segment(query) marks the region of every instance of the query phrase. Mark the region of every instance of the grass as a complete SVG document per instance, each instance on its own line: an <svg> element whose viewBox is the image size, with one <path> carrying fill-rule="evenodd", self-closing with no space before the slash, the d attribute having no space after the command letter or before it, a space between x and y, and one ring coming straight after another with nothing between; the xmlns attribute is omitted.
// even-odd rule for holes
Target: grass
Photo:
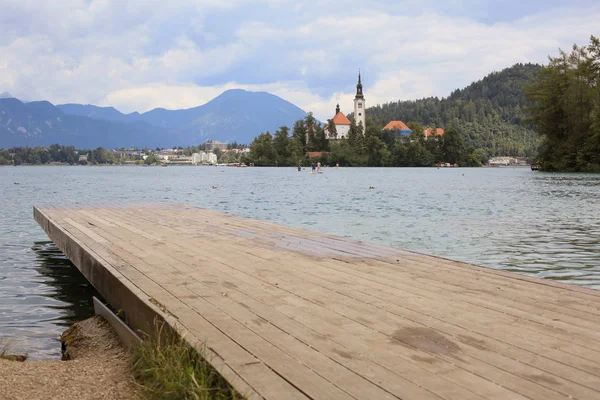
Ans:
<svg viewBox="0 0 600 400"><path fill-rule="evenodd" d="M218 373L205 359L205 351L194 349L178 334L162 323L157 325L154 334L148 337L134 350L131 360L131 371L136 383L140 386L144 399L178 400L182 399L199 400L239 400L243 399Z"/></svg>

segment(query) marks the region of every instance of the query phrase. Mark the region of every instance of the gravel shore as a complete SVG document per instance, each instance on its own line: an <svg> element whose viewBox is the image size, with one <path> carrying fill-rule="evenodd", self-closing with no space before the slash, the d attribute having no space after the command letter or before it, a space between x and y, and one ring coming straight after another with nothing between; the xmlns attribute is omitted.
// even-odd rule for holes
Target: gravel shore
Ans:
<svg viewBox="0 0 600 400"><path fill-rule="evenodd" d="M132 380L128 366L129 355L122 346L117 336L105 320L97 316L75 324L60 337L66 345L65 356L68 361L51 360L47 361L19 362L0 359L0 391L2 399L11 400L57 399L72 400L93 400L108 399L123 400L138 399L136 387Z"/></svg>

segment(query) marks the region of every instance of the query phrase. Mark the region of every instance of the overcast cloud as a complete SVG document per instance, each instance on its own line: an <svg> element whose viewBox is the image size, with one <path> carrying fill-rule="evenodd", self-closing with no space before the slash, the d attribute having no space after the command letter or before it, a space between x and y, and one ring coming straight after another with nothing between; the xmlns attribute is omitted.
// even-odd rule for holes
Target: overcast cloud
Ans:
<svg viewBox="0 0 600 400"><path fill-rule="evenodd" d="M390 101L414 99L429 96L444 96L495 70L499 70L518 62L546 62L548 54L556 54L559 47L567 49L574 43L586 44L591 34L600 35L600 3L591 0L501 1L453 0L441 6L432 0L383 1L221 0L64 0L58 1L2 0L0 9L0 92L7 91L24 100L46 99L56 104L70 102L114 106L123 112L146 111L156 107L185 108L203 104L229 88L270 91L323 119L330 117L338 100L344 112L350 112L358 68L362 71L365 97L369 105Z"/></svg>

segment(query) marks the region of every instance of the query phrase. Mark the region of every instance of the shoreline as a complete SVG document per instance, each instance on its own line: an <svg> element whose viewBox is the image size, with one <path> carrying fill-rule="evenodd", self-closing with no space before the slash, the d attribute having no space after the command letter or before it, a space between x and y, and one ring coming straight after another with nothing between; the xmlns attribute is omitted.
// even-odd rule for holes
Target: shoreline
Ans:
<svg viewBox="0 0 600 400"><path fill-rule="evenodd" d="M68 400L100 399L131 400L140 398L129 369L130 353L124 348L115 332L103 317L95 316L74 324L61 335L63 354L63 360L16 361L0 358L0 391L6 400L21 400L58 398Z"/></svg>

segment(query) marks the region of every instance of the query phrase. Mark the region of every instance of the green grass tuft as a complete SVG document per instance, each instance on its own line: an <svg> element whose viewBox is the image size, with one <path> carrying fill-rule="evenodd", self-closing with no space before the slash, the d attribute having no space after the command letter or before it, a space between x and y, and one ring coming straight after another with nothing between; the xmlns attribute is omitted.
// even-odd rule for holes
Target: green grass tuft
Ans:
<svg viewBox="0 0 600 400"><path fill-rule="evenodd" d="M243 399L214 369L205 359L203 351L194 349L178 334L162 324L156 327L155 334L147 338L134 350L131 360L131 371L136 382L141 388L144 399L178 400L182 399L199 400L239 400Z"/></svg>

